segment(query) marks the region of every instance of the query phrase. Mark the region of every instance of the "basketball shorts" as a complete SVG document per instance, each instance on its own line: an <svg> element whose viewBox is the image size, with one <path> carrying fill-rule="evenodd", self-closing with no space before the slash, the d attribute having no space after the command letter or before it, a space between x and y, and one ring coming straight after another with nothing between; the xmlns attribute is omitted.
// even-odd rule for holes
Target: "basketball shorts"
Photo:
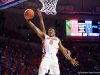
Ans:
<svg viewBox="0 0 100 75"><path fill-rule="evenodd" d="M49 74L54 75L60 75L60 71L59 67L58 60L57 56L52 54L46 54L42 59L41 63L40 64L39 71L38 75L44 75L49 72L47 71L50 70Z"/></svg>

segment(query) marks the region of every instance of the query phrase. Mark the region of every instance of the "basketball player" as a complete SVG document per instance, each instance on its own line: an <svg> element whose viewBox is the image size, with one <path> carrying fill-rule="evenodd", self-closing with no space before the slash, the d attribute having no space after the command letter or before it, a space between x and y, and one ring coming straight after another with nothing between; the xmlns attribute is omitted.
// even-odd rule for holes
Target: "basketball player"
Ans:
<svg viewBox="0 0 100 75"><path fill-rule="evenodd" d="M42 15L39 9L38 10L38 14L40 18L40 22L41 24L42 30L41 30L37 27L36 26L31 20L27 19L28 16L25 15L25 18L26 20L29 24L31 28L35 31L38 36L39 37L40 37L43 43L44 53L45 54L43 58L42 59L39 69L39 71L38 75L45 75L48 71L49 70L50 70L50 74L53 75L60 75L60 71L58 61L58 59L56 55L59 49L68 61L69 60L72 65L74 66L78 66L78 60L77 62L75 57L74 60L71 56L71 52L67 49L64 47L63 46L60 39L57 37L56 38L56 33L54 28L52 27L49 28L47 32L48 34L47 36L46 32L43 20Z"/></svg>

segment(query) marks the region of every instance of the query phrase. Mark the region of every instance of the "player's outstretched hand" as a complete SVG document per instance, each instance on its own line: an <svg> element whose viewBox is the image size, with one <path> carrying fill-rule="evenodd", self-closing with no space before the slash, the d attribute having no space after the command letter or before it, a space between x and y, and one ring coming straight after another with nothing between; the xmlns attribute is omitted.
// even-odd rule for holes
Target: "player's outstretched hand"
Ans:
<svg viewBox="0 0 100 75"><path fill-rule="evenodd" d="M30 20L26 18L28 18L25 14L24 17L26 20L26 21Z"/></svg>
<svg viewBox="0 0 100 75"><path fill-rule="evenodd" d="M26 9L24 12L24 18L27 20L31 20L35 17L35 13L33 9Z"/></svg>
<svg viewBox="0 0 100 75"><path fill-rule="evenodd" d="M79 63L76 59L75 57L74 59L70 60L71 64L74 66L78 66L79 64Z"/></svg>

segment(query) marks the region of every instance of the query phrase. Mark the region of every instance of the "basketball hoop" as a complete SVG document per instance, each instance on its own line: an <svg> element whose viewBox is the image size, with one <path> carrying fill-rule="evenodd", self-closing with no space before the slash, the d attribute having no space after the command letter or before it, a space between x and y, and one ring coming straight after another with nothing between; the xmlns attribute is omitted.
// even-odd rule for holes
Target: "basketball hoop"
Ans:
<svg viewBox="0 0 100 75"><path fill-rule="evenodd" d="M40 0L40 2L41 2L43 6L41 10L41 12L44 12L48 15L52 14L50 15L56 15L57 14L56 9L56 7L58 0Z"/></svg>

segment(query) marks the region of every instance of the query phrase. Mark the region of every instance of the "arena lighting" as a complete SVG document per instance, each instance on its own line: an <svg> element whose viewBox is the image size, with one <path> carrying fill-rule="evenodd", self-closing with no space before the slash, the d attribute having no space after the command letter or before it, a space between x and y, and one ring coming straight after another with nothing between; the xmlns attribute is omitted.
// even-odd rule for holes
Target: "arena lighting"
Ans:
<svg viewBox="0 0 100 75"><path fill-rule="evenodd" d="M0 3L0 10L6 9L16 5L26 1L28 0L1 0Z"/></svg>
<svg viewBox="0 0 100 75"><path fill-rule="evenodd" d="M66 20L66 36L100 36L100 22L92 20L81 20L83 21L75 19L70 19L72 20Z"/></svg>

